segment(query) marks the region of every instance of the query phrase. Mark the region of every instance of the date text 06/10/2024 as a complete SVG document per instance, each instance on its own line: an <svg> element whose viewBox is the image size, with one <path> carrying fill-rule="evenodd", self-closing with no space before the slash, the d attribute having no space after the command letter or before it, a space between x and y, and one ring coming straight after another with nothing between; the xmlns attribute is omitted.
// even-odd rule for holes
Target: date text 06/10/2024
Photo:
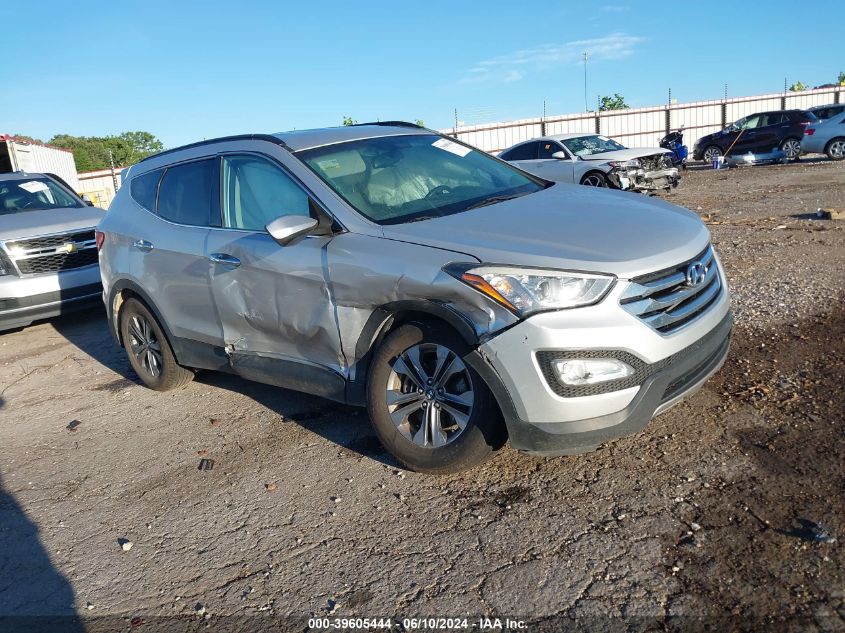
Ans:
<svg viewBox="0 0 845 633"><path fill-rule="evenodd" d="M428 617L424 618L401 618L402 627L406 630L464 630L468 629L487 630L523 630L528 627L523 620L504 618L478 618L472 621L468 618L449 618ZM364 630L391 629L395 620L391 618L309 618L307 627L312 630Z"/></svg>

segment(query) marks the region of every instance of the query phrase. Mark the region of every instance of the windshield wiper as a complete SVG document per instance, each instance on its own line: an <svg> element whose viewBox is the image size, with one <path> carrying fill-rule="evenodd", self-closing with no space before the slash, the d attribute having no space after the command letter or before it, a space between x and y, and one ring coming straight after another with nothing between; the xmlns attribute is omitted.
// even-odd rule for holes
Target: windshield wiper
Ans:
<svg viewBox="0 0 845 633"><path fill-rule="evenodd" d="M521 194L493 196L482 200L464 208L465 211L474 209L517 198L528 194L524 193L519 193Z"/></svg>

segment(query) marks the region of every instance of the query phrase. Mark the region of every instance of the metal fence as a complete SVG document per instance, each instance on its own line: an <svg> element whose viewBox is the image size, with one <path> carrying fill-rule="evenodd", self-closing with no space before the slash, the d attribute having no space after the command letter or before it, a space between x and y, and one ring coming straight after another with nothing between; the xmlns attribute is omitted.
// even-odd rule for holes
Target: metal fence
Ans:
<svg viewBox="0 0 845 633"><path fill-rule="evenodd" d="M685 141L691 147L698 138L722 129L735 120L754 112L783 109L801 109L843 101L844 86L801 91L684 103L675 103L652 107L550 116L486 124L454 127L440 131L489 152L496 153L518 142L546 135L573 133L599 133L610 137L630 147L655 147L660 137L684 125Z"/></svg>

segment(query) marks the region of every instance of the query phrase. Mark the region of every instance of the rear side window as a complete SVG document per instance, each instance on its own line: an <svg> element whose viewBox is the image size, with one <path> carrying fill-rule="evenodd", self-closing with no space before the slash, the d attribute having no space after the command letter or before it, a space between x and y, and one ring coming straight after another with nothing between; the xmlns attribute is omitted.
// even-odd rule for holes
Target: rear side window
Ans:
<svg viewBox="0 0 845 633"><path fill-rule="evenodd" d="M537 142L532 142L530 143L526 143L514 148L505 154L507 155L501 157L505 160L511 161L528 160L534 160L537 158L538 144Z"/></svg>
<svg viewBox="0 0 845 633"><path fill-rule="evenodd" d="M158 214L163 218L175 223L196 226L219 226L219 220L213 217L212 211L213 207L214 173L214 159L207 159L173 166L166 169L159 188L158 203Z"/></svg>
<svg viewBox="0 0 845 633"><path fill-rule="evenodd" d="M156 198L159 182L162 174L162 170L156 170L146 173L132 179L130 185L130 193L132 198L140 205L146 209L154 213L156 208Z"/></svg>

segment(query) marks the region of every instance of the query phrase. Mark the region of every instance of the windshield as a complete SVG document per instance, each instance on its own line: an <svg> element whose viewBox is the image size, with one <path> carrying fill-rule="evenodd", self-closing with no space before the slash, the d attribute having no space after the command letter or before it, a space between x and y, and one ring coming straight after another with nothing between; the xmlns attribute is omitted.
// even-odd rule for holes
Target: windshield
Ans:
<svg viewBox="0 0 845 633"><path fill-rule="evenodd" d="M66 208L76 208L84 206L80 201L51 179L43 176L39 176L10 180L0 180L0 214L10 214L25 211Z"/></svg>
<svg viewBox="0 0 845 633"><path fill-rule="evenodd" d="M395 224L449 215L487 204L541 190L545 185L516 169L484 153L435 134L413 134L366 139L300 151L296 155L354 208L367 218L379 224Z"/></svg>
<svg viewBox="0 0 845 633"><path fill-rule="evenodd" d="M626 149L626 147L613 140L603 136L597 135L590 135L568 139L561 141L574 155L581 156L597 154L606 152L622 150Z"/></svg>

